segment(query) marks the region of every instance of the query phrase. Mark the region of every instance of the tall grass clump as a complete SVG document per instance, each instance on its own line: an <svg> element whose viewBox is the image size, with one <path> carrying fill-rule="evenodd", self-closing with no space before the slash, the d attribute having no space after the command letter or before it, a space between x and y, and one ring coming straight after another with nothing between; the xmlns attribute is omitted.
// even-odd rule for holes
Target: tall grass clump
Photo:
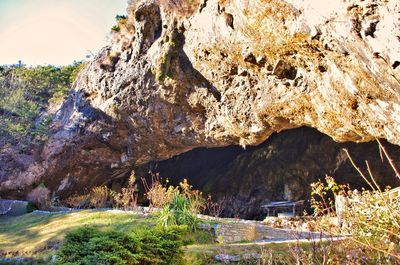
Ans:
<svg viewBox="0 0 400 265"><path fill-rule="evenodd" d="M143 179L144 186L146 191L146 195L150 203L150 207L157 207L159 211L158 213L158 224L164 227L179 225L186 225L190 231L196 230L199 220L196 215L200 213L205 209L206 200L202 197L202 193L191 186L185 178L177 187L171 186L167 186L168 182L164 185L160 180L159 175L152 175L152 184L149 184Z"/></svg>
<svg viewBox="0 0 400 265"><path fill-rule="evenodd" d="M136 208L137 208L138 204L138 188L137 188L135 172L133 171L132 171L128 181L128 183L127 187L122 188L120 193L117 193L113 192L112 195L116 204L117 208L121 207L126 210L132 210Z"/></svg>
<svg viewBox="0 0 400 265"><path fill-rule="evenodd" d="M102 208L111 207L113 203L113 199L112 192L107 186L100 186L96 187L93 187L88 196L90 206L96 208Z"/></svg>
<svg viewBox="0 0 400 265"><path fill-rule="evenodd" d="M164 207L170 203L176 191L176 188L172 186L168 186L168 180L166 180L164 184L163 182L158 174L151 174L151 180L150 184L145 178L142 178L143 186L145 190L145 194L148 200L149 200L150 208L160 209Z"/></svg>
<svg viewBox="0 0 400 265"><path fill-rule="evenodd" d="M351 163L369 187L369 189L356 190L352 190L347 186L340 186L335 183L333 178L327 177L326 184L320 181L312 186L313 190L313 206L316 214L335 216L338 218L339 227L337 231L350 236L346 243L341 246L352 250L358 258L359 262L364 261L372 262L378 264L400 264L400 188L392 189L389 187L382 189L378 184L367 161L366 162L366 175L355 163L347 150L344 149ZM393 161L382 144L378 141L382 159L386 159L393 170L396 177L400 180L400 175ZM337 200L335 205L331 199L326 199L329 192ZM321 225L323 230L327 231L326 226Z"/></svg>
<svg viewBox="0 0 400 265"><path fill-rule="evenodd" d="M174 189L174 193L171 201L159 212L158 223L165 227L177 225L183 225L187 226L189 230L194 231L197 227L199 223L199 220L197 216L204 209L205 201L200 191L192 189L194 188L185 180L180 183L178 187Z"/></svg>
<svg viewBox="0 0 400 265"><path fill-rule="evenodd" d="M192 211L191 206L190 200L184 195L176 193L173 198L169 205L168 205L161 210L159 214L158 223L165 227L177 225L186 225L191 230L196 230L199 220L196 215L196 213Z"/></svg>

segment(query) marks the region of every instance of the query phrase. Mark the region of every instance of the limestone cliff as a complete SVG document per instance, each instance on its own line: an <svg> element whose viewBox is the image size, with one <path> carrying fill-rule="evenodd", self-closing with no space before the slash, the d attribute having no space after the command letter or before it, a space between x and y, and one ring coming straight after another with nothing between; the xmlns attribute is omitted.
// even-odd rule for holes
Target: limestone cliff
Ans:
<svg viewBox="0 0 400 265"><path fill-rule="evenodd" d="M1 191L23 190L43 181L52 189L60 193L99 184L122 175L133 165L139 165L152 160L161 160L197 147L225 146L235 144L256 145L267 139L272 133L302 126L313 127L339 141L363 142L382 137L394 144L400 144L400 32L400 4L397 0L371 1L352 0L305 1L297 0L274 1L268 0L214 0L194 1L148 0L130 3L127 21L120 25L120 31L115 33L109 46L102 49L80 74L72 92L56 116L52 135L42 154L42 160L32 164L30 170L14 176L0 184Z"/></svg>

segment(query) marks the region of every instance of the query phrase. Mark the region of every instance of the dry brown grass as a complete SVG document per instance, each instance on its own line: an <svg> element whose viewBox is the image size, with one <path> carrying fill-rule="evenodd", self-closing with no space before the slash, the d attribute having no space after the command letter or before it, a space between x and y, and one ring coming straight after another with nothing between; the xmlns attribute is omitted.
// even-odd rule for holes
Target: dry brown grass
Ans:
<svg viewBox="0 0 400 265"><path fill-rule="evenodd" d="M136 208L137 208L138 194L138 189L137 189L135 173L133 170L129 178L128 186L122 189L120 193L116 193L112 194L117 207L117 208L122 207L126 210L132 210Z"/></svg>
<svg viewBox="0 0 400 265"><path fill-rule="evenodd" d="M193 14L198 8L200 3L199 0L157 0L158 4L163 7L176 13L179 15L184 16L189 16Z"/></svg>
<svg viewBox="0 0 400 265"><path fill-rule="evenodd" d="M44 186L41 185L31 191L28 195L28 200L32 202L40 209L45 209L49 208L51 203L50 196L50 190Z"/></svg>
<svg viewBox="0 0 400 265"><path fill-rule="evenodd" d="M152 174L150 183L148 183L146 179L142 178L144 189L145 187L146 196L149 201L150 205L150 207L157 208L162 208L169 204L171 201L173 197L176 190L175 188L171 186L167 187L168 181L168 179L165 184L164 184L158 174Z"/></svg>
<svg viewBox="0 0 400 265"><path fill-rule="evenodd" d="M321 182L314 183L312 187L313 191L312 196L316 196L317 200L313 197L312 206L317 216L338 216L339 226L333 229L330 228L331 223L318 219L317 225L319 230L329 234L337 232L352 236L340 247L344 252L349 253L353 252L356 261L372 261L364 264L400 264L400 214L398 189L393 190L389 188L383 189L377 182L367 161L365 162L367 175L354 161L347 150L344 150L346 153L350 162L361 177L369 187L369 189L353 190L348 186L338 186L332 177L326 177L326 184ZM392 168L395 176L400 180L400 174L391 158L382 144L377 139L381 155L382 161L387 161ZM337 199L336 207L332 200L329 200L329 196Z"/></svg>
<svg viewBox="0 0 400 265"><path fill-rule="evenodd" d="M92 207L99 208L103 208L111 206L110 200L112 200L111 195L111 190L109 189L105 186L100 186L92 189L89 196L90 204Z"/></svg>
<svg viewBox="0 0 400 265"><path fill-rule="evenodd" d="M62 199L62 203L69 207L80 209L83 208L88 208L89 206L89 197L86 193L86 195L73 195L63 200Z"/></svg>

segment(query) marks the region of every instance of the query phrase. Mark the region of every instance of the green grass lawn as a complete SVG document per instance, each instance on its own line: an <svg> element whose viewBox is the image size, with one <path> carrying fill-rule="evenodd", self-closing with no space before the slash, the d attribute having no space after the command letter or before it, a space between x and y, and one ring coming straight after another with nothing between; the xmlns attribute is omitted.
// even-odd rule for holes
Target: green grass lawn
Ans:
<svg viewBox="0 0 400 265"><path fill-rule="evenodd" d="M119 212L95 210L86 210L65 214L60 214L44 215L35 213L31 213L16 217L0 217L0 256L14 256L35 257L54 253L54 246L61 243L66 233L74 229L85 225L98 227L105 230L110 229L128 233L140 226L146 226L150 227L155 226L156 220L155 216L143 216L134 214L127 212ZM289 247L287 243L260 245L248 243L227 245L222 245L214 242L212 234L206 231L199 230L195 232L189 232L185 235L185 239L194 243L184 248L187 264L195 265L198 264L219 264L214 261L213 257L217 254L268 253L273 252L276 258L284 257L288 255Z"/></svg>
<svg viewBox="0 0 400 265"><path fill-rule="evenodd" d="M128 233L140 226L146 226L151 227L156 225L154 216L145 216L134 214L127 212L119 212L95 210L85 210L66 214L55 214L47 215L31 213L16 217L0 217L0 256L26 256L26 257L39 255L47 251L51 251L54 246L61 243L66 233L74 229L85 225L100 228L105 230L110 229ZM209 245L213 243L213 237L210 232L199 230L195 232L188 232L184 239L191 241L197 246L204 244Z"/></svg>
<svg viewBox="0 0 400 265"><path fill-rule="evenodd" d="M56 214L46 215L31 213L16 217L0 217L0 253L6 254L27 255L31 255L44 250L62 241L67 232L79 227L87 225L98 227L105 229L115 229L124 232L128 232L140 225L154 226L154 218L137 215L130 213L119 213L108 211L102 211L87 210L65 214Z"/></svg>

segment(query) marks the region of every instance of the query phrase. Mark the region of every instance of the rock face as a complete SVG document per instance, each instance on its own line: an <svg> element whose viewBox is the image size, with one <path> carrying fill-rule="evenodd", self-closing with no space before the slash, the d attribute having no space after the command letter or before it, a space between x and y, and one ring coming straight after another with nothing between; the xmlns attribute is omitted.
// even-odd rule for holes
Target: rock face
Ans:
<svg viewBox="0 0 400 265"><path fill-rule="evenodd" d="M327 1L213 0L196 1L146 0L131 3L128 9L129 18L120 25L120 31L114 34L110 45L102 49L80 74L73 91L55 117L54 132L41 155L40 170L27 170L0 183L0 192L24 193L42 181L50 188L61 194L90 187L124 175L132 165L138 165L154 160L161 160L197 147L212 147L239 144L243 146L260 144L275 132L302 126L313 127L339 141L365 142L382 137L395 144L400 144L400 66L400 4L397 0L379 1L351 1L331 0Z"/></svg>

